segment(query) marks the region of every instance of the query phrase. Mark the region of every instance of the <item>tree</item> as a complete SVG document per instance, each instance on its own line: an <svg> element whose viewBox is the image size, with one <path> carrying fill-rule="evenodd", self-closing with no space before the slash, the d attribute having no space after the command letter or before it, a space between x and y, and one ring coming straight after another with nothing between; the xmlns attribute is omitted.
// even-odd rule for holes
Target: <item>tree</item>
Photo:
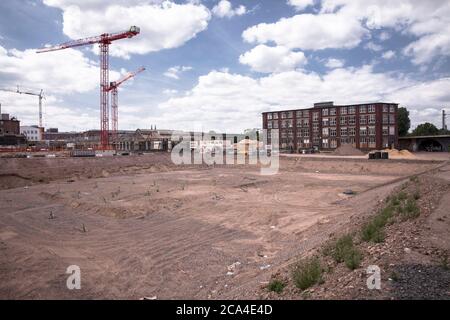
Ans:
<svg viewBox="0 0 450 320"><path fill-rule="evenodd" d="M399 107L398 110L397 116L398 130L399 136L405 136L407 135L410 128L411 122L409 116L409 111L404 107Z"/></svg>
<svg viewBox="0 0 450 320"><path fill-rule="evenodd" d="M431 123L426 122L417 126L417 128L413 130L412 134L415 136L422 136L433 135L437 135L439 134L439 130L436 126Z"/></svg>

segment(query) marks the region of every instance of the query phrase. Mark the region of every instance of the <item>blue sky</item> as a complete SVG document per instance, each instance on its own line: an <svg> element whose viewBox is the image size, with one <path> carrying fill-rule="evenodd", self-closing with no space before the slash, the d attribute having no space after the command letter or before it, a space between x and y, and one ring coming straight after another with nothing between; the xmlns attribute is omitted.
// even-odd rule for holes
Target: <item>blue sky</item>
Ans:
<svg viewBox="0 0 450 320"><path fill-rule="evenodd" d="M62 130L85 130L99 127L98 56L92 46L41 54L36 54L34 50L47 44L56 44L74 39L127 29L131 25L141 26L141 34L135 38L118 41L111 45L110 78L115 79L143 65L147 70L123 85L119 93L119 129L147 128L154 124L159 128L216 130L226 132L239 132L247 128L261 127L261 112L286 108L306 108L318 101L332 100L345 104L375 101L397 102L409 108L414 125L427 120L439 126L442 107L450 108L450 4L444 0L425 1L411 0L388 1L384 0L353 1L347 0L225 1L93 0L35 0L17 1L0 1L0 88L15 88L16 84L24 88L44 89L46 96L44 103L44 125ZM0 92L1 109L20 118L24 124L37 124L37 98Z"/></svg>

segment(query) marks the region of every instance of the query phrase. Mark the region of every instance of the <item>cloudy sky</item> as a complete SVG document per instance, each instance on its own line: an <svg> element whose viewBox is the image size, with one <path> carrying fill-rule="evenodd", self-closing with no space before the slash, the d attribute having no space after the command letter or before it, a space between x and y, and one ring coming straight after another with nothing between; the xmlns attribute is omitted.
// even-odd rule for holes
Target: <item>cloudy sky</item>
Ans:
<svg viewBox="0 0 450 320"><path fill-rule="evenodd" d="M147 70L124 84L119 92L119 129L149 128L153 124L159 128L216 130L224 132L241 132L245 128L261 127L261 112L289 108L306 108L319 101L333 101L340 104L381 101L396 102L409 109L414 126L423 121L430 121L440 126L440 114L443 107L450 108L450 2L446 0L367 0L363 1L345 0L183 0L171 1L149 0L2 0L0 4L0 88L16 88L44 89L44 125L69 131L99 128L99 74L97 46L88 46L36 55L35 48L98 34L126 30L132 25L141 27L141 34L134 38L117 41L110 46L111 81L144 65ZM23 124L37 124L37 98L0 91L1 110L20 117Z"/></svg>

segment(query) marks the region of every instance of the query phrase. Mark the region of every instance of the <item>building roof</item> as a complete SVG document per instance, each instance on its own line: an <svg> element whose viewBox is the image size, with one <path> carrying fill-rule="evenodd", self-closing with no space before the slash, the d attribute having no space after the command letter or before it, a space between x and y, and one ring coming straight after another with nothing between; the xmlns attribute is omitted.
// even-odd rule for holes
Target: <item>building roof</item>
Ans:
<svg viewBox="0 0 450 320"><path fill-rule="evenodd" d="M398 105L398 103L382 102L375 102L359 103L343 105L337 104L331 104L331 102L326 102L322 103L315 103L313 107L301 107L294 109L277 110L271 111L266 111L261 113L264 114L270 113L285 112L289 111L310 110L315 110L323 108L344 107L358 106L369 105L378 104L389 105L393 104L394 105Z"/></svg>

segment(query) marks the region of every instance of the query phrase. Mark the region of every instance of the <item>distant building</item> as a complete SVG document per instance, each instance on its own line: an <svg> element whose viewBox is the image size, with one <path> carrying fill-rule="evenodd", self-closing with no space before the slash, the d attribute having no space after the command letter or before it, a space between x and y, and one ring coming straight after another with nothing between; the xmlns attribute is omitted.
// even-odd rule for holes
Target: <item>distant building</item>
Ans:
<svg viewBox="0 0 450 320"><path fill-rule="evenodd" d="M13 117L10 118L9 114L0 114L0 145L5 146L11 146L16 145L25 144L25 138L20 132L20 121Z"/></svg>
<svg viewBox="0 0 450 320"><path fill-rule="evenodd" d="M380 149L391 146L398 147L398 135L397 114L398 104L388 103L375 103L344 105L336 105L332 102L315 103L313 108L288 110L271 112L264 112L262 115L263 129L267 129L270 144L270 130L279 129L279 136L280 150L298 152L304 149L314 148L320 150L331 151L343 144L350 144L359 149L365 150Z"/></svg>
<svg viewBox="0 0 450 320"><path fill-rule="evenodd" d="M28 142L39 142L43 140L43 128L34 125L32 126L20 126L20 133L24 135L25 135L26 138Z"/></svg>

